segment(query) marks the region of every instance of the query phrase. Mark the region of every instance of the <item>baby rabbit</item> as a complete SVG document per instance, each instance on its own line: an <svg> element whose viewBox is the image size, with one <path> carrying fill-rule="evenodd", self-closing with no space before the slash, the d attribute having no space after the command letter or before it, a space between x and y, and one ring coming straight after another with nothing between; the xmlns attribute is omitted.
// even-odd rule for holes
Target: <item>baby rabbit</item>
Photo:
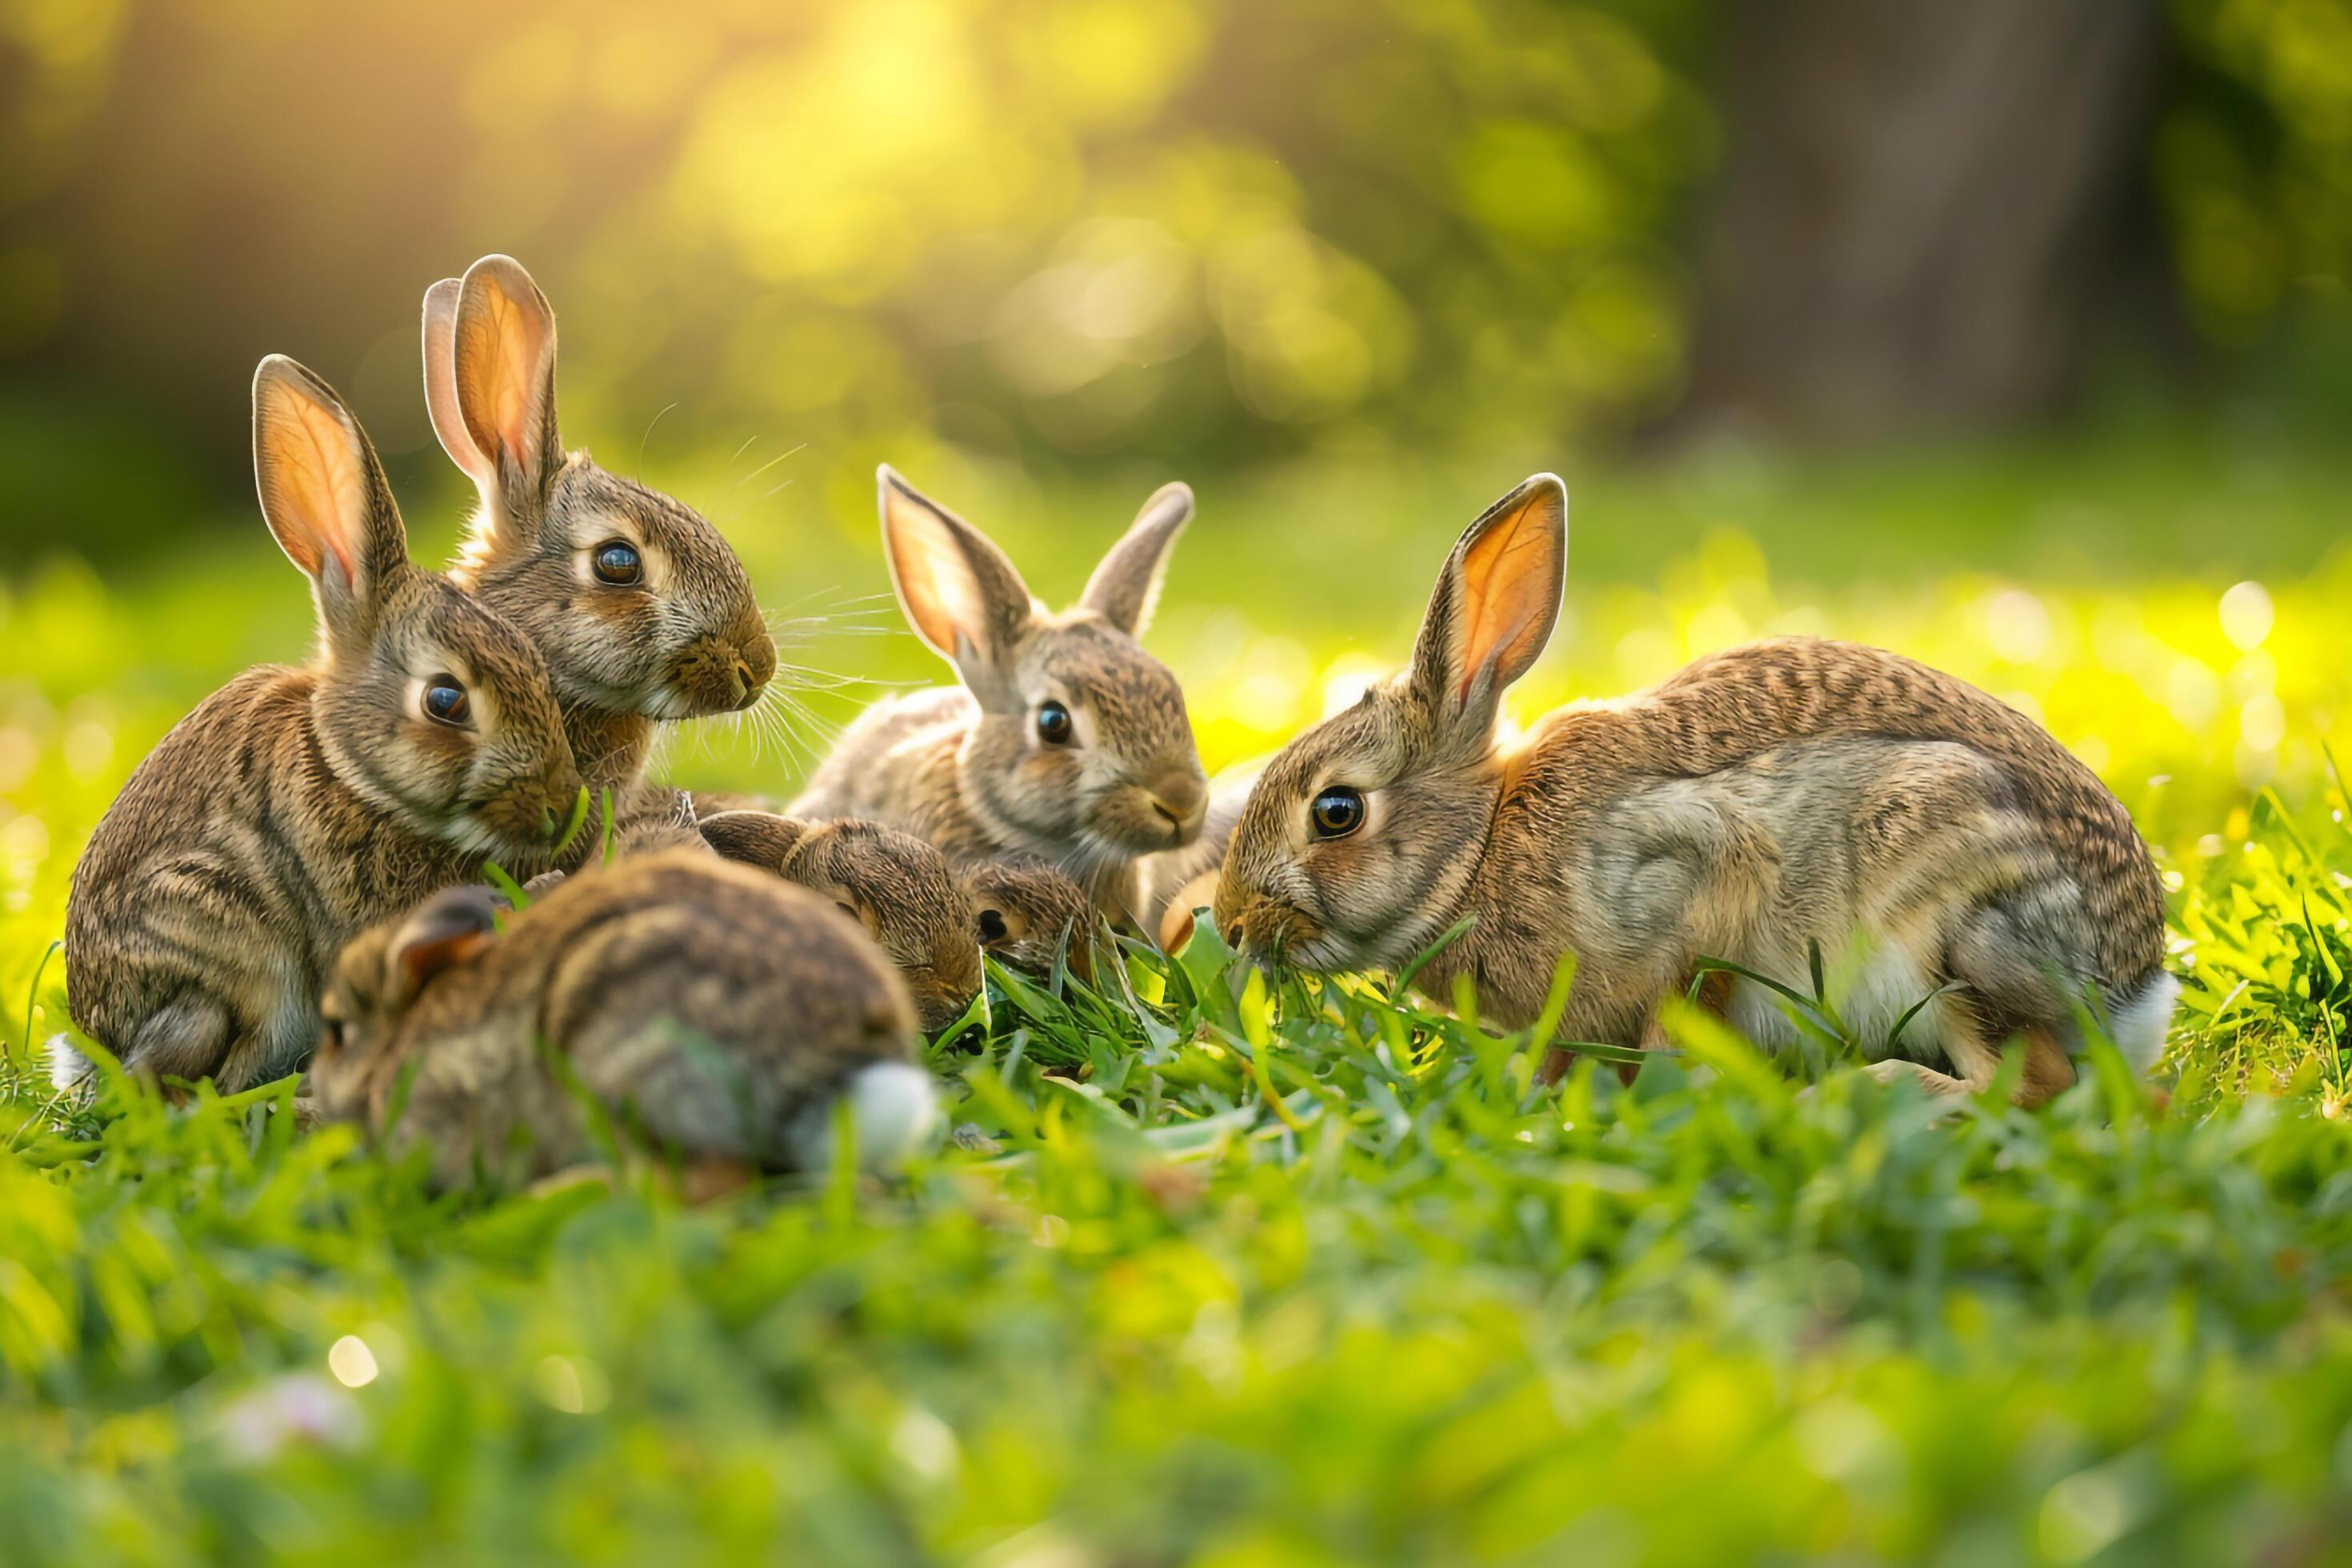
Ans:
<svg viewBox="0 0 2352 1568"><path fill-rule="evenodd" d="M593 1149L568 1078L665 1148L689 1159L806 1168L824 1162L836 1100L847 1097L860 1160L873 1166L899 1158L929 1131L937 1112L930 1078L912 1058L913 1014L902 983L864 934L808 892L700 850L677 848L624 858L578 872L504 920L488 888L458 887L362 933L341 953L322 1005L327 1027L310 1079L322 1118L358 1121L398 1145L428 1144L436 1183L456 1185L481 1168L533 1178L590 1158Z"/></svg>
<svg viewBox="0 0 2352 1568"><path fill-rule="evenodd" d="M478 877L486 857L521 875L545 864L580 785L543 660L529 639L482 605L409 562L404 528L373 447L336 393L291 359L264 359L253 383L256 476L264 518L282 550L312 582L321 635L308 667L253 668L197 707L139 766L98 826L75 871L65 940L74 1022L138 1070L215 1081L226 1092L297 1070L317 1039L319 985L342 943L364 925L447 884Z"/></svg>
<svg viewBox="0 0 2352 1568"><path fill-rule="evenodd" d="M977 910L982 950L1007 967L1035 979L1050 979L1059 953L1070 973L1090 982L1093 978L1094 936L1099 919L1082 887L1050 867L996 860L978 865L966 876L966 884Z"/></svg>
<svg viewBox="0 0 2352 1568"><path fill-rule="evenodd" d="M776 650L739 558L712 525L683 503L601 468L584 451L566 452L558 436L555 387L556 321L551 307L522 266L495 254L427 290L424 305L425 385L432 423L444 450L477 485L481 502L451 578L527 632L549 661L577 762L592 791L614 791L617 831L625 844L691 841L693 814L677 792L643 783L656 722L748 710L776 669Z"/></svg>
<svg viewBox="0 0 2352 1568"><path fill-rule="evenodd" d="M711 847L731 860L766 869L834 903L871 935L904 977L915 999L919 1024L928 1035L961 1017L980 990L982 977L978 917L973 903L939 850L921 839L872 822L852 819L812 823L756 810L733 810L702 818L698 829Z"/></svg>
<svg viewBox="0 0 2352 1568"><path fill-rule="evenodd" d="M1467 975L1486 1016L1514 1028L1536 1020L1563 951L1580 960L1558 1037L1653 1046L1658 1000L1688 985L1700 957L1720 958L1803 987L1812 942L1834 963L1848 1025L1885 1041L1906 1008L1934 994L1895 1043L1906 1056L1873 1068L1950 1093L1989 1083L2010 1039L2025 1048L2016 1099L2035 1104L2074 1081L2078 998L2104 1013L2109 1036L2142 1070L2160 1049L2179 984L2165 971L2161 883L2126 812L2089 771L2032 721L1958 679L1876 648L1801 638L1768 642L1704 658L1647 693L1553 711L1507 752L1495 742L1499 697L1546 646L1562 600L1566 493L1557 478L1538 474L1501 500L1465 532L1442 571L1408 672L1296 740L1268 764L1242 813L1215 896L1214 917L1238 946L1320 970L1402 966L1466 915L1475 922L1420 973L1419 986L1441 998ZM1715 974L1708 988L1733 1021L1760 1042L1789 1042L1794 1030L1766 988Z"/></svg>
<svg viewBox="0 0 2352 1568"><path fill-rule="evenodd" d="M980 531L919 494L887 466L878 471L885 547L898 599L917 635L957 668L962 686L883 700L856 719L788 812L799 817L865 816L916 832L939 846L960 868L1009 855L1041 860L1072 874L1107 916L1129 917L1137 856L1189 843L1198 832L1207 795L1181 689L1171 673L1138 646L1171 546L1193 510L1190 490L1172 484L1157 492L1093 574L1076 609L1054 616L1036 605L1010 561Z"/></svg>

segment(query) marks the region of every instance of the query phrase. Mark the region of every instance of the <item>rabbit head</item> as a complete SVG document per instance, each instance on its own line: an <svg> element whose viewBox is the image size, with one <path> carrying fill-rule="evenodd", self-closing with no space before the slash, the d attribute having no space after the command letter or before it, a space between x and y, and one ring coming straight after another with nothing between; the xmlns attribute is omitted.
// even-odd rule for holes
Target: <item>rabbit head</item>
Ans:
<svg viewBox="0 0 2352 1568"><path fill-rule="evenodd" d="M566 710L674 721L749 709L774 672L777 653L740 559L710 522L679 501L602 468L584 451L566 453L557 434L555 318L551 306L521 265L495 254L427 290L423 310L427 409L441 446L478 487L481 503L454 578L524 629L546 654Z"/></svg>
<svg viewBox="0 0 2352 1568"><path fill-rule="evenodd" d="M1398 967L1433 942L1481 864L1505 781L1494 738L1502 691L1524 674L1545 647L1562 605L1567 491L1557 477L1541 473L1518 485L1468 528L1448 557L1422 624L1410 669L1296 739L1267 763L1241 812L1215 891L1214 920L1232 943L1255 954L1326 970Z"/></svg>
<svg viewBox="0 0 2352 1568"><path fill-rule="evenodd" d="M345 945L321 993L320 1010L323 1031L309 1068L308 1088L323 1120L363 1120L371 1099L389 1087L385 1075L397 1069L400 1058L389 1048L397 1026L425 986L444 971L475 957L495 939L503 903L488 886L461 886L442 890L405 915L371 926Z"/></svg>
<svg viewBox="0 0 2352 1568"><path fill-rule="evenodd" d="M1035 978L1049 978L1059 955L1072 973L1091 981L1095 911L1085 889L1050 867L997 861L974 868L965 879L977 911L981 948L1005 966Z"/></svg>
<svg viewBox="0 0 2352 1568"><path fill-rule="evenodd" d="M775 870L787 880L830 900L865 930L901 973L915 1000L919 1025L927 1033L942 1029L961 1016L980 989L982 977L977 917L971 898L939 849L915 836L869 821L845 819L811 823L759 811L717 813L698 825L706 840L727 858Z"/></svg>
<svg viewBox="0 0 2352 1568"><path fill-rule="evenodd" d="M311 582L321 631L318 684L312 700L324 766L369 802L433 837L526 868L544 861L581 786L541 654L513 625L408 559L404 530L375 453L349 409L328 384L290 359L274 355L261 362L253 384L256 483L266 521L280 547Z"/></svg>
<svg viewBox="0 0 2352 1568"><path fill-rule="evenodd" d="M1190 489L1173 483L1156 493L1094 573L1076 609L1052 616L1038 606L1009 559L979 530L927 499L886 466L878 473L885 548L899 603L918 637L953 666L978 709L959 756L958 781L964 805L1007 846L1084 874L1191 841L1199 830L1208 794L1181 689L1171 671L1142 650L1137 640L1149 618L1169 552L1193 509Z"/></svg>

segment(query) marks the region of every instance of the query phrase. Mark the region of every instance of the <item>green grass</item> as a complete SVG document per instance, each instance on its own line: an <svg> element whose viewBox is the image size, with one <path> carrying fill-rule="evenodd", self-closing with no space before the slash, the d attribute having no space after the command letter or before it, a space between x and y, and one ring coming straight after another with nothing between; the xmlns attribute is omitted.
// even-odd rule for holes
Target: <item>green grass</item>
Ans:
<svg viewBox="0 0 2352 1568"><path fill-rule="evenodd" d="M1267 995L1203 940L1173 969L1137 957L1106 995L999 982L985 1047L933 1060L982 1148L950 1147L887 1187L823 1173L685 1207L652 1165L536 1191L435 1195L341 1130L295 1136L284 1087L175 1109L130 1091L61 1119L23 1041L60 1026L63 975L34 973L60 926L65 871L106 800L163 725L241 662L299 649L299 585L259 546L111 583L59 564L0 595L0 1553L11 1564L358 1560L1164 1563L2352 1561L2352 1143L2343 1037L2352 996L2352 836L2322 742L2351 760L2352 680L2339 627L2352 563L2299 523L2119 581L2068 573L2057 556L2123 548L2095 528L2007 570L1965 544L2002 526L1989 496L2041 486L2090 496L2082 515L2115 517L2147 475L2024 460L1911 500L1928 571L1830 570L1836 540L1799 526L1896 477L1797 477L1682 512L1672 479L1623 482L1578 514L1587 529L1655 523L1657 559L1579 576L1565 637L1519 708L1628 684L1726 636L1810 624L1904 646L2031 706L2100 766L2158 844L2187 995L2157 1103L2101 1060L2086 1086L2037 1114L1972 1101L1954 1119L1841 1069L1772 1062L1696 1018L1629 1089L1588 1065L1556 1097L1531 1092L1527 1043L1393 1002L1370 982ZM1163 647L1186 678L1214 763L1316 711L1328 681L1397 658L1442 544L1484 497L1454 516L1382 515L1383 550L1348 582L1362 640L1286 622L1237 546L1212 546L1171 588ZM779 787L781 765L722 732L677 753L683 774ZM834 666L920 673L903 647L829 636L816 657ZM2271 615L2259 636L2244 593L2223 616L2221 591L2259 570ZM778 604L815 584L753 560ZM2322 493L2332 469L2290 468L2287 493Z"/></svg>

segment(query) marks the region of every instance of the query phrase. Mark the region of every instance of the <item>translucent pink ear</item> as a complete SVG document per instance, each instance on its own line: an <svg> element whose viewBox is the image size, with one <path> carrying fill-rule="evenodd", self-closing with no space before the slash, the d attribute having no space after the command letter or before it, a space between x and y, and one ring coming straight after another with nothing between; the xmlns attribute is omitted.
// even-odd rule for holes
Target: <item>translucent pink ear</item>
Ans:
<svg viewBox="0 0 2352 1568"><path fill-rule="evenodd" d="M270 355L259 363L253 385L254 453L257 489L266 522L287 556L311 580L331 648L348 653L364 641L372 629L383 581L407 563L405 534L373 450L341 397L314 374L283 355Z"/></svg>
<svg viewBox="0 0 2352 1568"><path fill-rule="evenodd" d="M385 996L396 1006L404 1006L439 974L473 958L496 940L498 905L489 888L467 886L446 889L419 907L401 927L386 956Z"/></svg>
<svg viewBox="0 0 2352 1568"><path fill-rule="evenodd" d="M448 458L481 489L488 491L497 484L496 468L475 443L465 421L457 393L456 364L456 323L462 289L461 279L446 278L431 286L424 297L422 324L424 382L428 414L436 437Z"/></svg>
<svg viewBox="0 0 2352 1568"><path fill-rule="evenodd" d="M500 254L475 262L462 279L452 325L453 395L462 429L492 477L486 487L509 511L535 510L562 456L555 405L556 324L551 308L520 264Z"/></svg>
<svg viewBox="0 0 2352 1568"><path fill-rule="evenodd" d="M1032 596L1008 558L976 528L922 496L886 464L877 470L878 496L886 552L898 597L913 630L930 647L970 676L1002 664L1020 637L1033 615Z"/></svg>
<svg viewBox="0 0 2352 1568"><path fill-rule="evenodd" d="M1441 712L1481 728L1491 724L1501 691L1526 673L1542 651L1556 624L1564 591L1567 493L1557 476L1540 473L1526 480L1481 516L1458 541L1440 576L1415 648L1414 679Z"/></svg>
<svg viewBox="0 0 2352 1568"><path fill-rule="evenodd" d="M1150 496L1126 533L1106 556L1088 581L1080 601L1131 637L1139 637L1150 619L1175 541L1194 512L1193 493L1183 483L1170 483Z"/></svg>

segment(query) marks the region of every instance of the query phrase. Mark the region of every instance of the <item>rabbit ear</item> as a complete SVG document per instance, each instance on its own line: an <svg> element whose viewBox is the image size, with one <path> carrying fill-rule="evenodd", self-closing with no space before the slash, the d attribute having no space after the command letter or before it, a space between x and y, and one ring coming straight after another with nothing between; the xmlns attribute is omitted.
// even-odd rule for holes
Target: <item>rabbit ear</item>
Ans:
<svg viewBox="0 0 2352 1568"><path fill-rule="evenodd" d="M1026 628L1034 610L1030 594L1009 559L978 530L920 495L887 464L877 471L886 553L896 592L910 625L929 646L958 666L968 682L1003 673L1012 650Z"/></svg>
<svg viewBox="0 0 2352 1568"><path fill-rule="evenodd" d="M489 517L534 526L541 513L549 484L563 456L557 427L555 388L556 324L551 308L521 264L501 254L476 261L461 281L452 324L451 385L457 414L479 462L477 467L453 447L451 455L478 481ZM429 364L433 331L429 293L425 325Z"/></svg>
<svg viewBox="0 0 2352 1568"><path fill-rule="evenodd" d="M409 563L404 530L376 455L348 407L329 385L297 363L280 354L261 361L253 385L254 449L257 489L266 522L286 553L311 580L331 653L356 657L373 630L383 588Z"/></svg>
<svg viewBox="0 0 2352 1568"><path fill-rule="evenodd" d="M1431 711L1441 721L1481 741L1490 734L1502 690L1524 674L1542 650L1557 621L1564 589L1567 492L1558 477L1546 473L1531 477L1490 508L1462 535L1444 567L1416 643L1412 679Z"/></svg>
<svg viewBox="0 0 2352 1568"><path fill-rule="evenodd" d="M425 294L422 310L424 384L430 422L441 446L456 465L485 491L496 484L497 468L476 444L465 420L457 393L456 364L456 324L463 285L459 279L446 279L434 283Z"/></svg>
<svg viewBox="0 0 2352 1568"><path fill-rule="evenodd" d="M468 961L497 939L498 901L489 887L466 885L443 890L420 906L399 929L387 950L384 996L394 1011L404 1009L433 979L454 965Z"/></svg>
<svg viewBox="0 0 2352 1568"><path fill-rule="evenodd" d="M712 814L696 824L704 839L721 858L769 870L777 870L806 832L809 825L800 820L752 808Z"/></svg>
<svg viewBox="0 0 2352 1568"><path fill-rule="evenodd" d="M1080 601L1132 637L1139 637L1149 621L1160 590L1168 557L1177 538L1195 511L1192 492L1181 482L1165 485L1149 499L1126 534L1104 558L1089 580Z"/></svg>

